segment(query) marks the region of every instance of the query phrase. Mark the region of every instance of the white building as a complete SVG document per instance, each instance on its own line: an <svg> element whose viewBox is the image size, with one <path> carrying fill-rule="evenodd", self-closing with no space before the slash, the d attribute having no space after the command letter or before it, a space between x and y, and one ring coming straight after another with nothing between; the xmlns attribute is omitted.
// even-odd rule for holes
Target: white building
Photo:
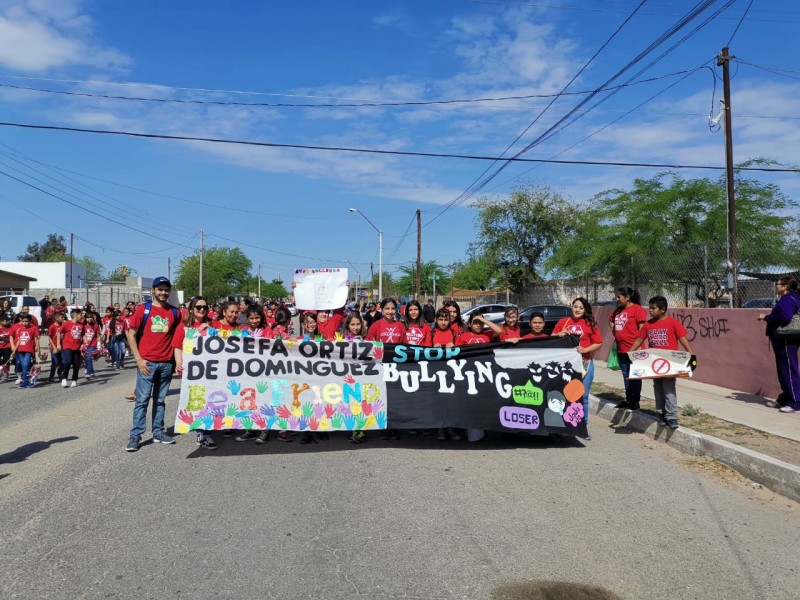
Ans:
<svg viewBox="0 0 800 600"><path fill-rule="evenodd" d="M87 274L85 266L74 262L71 267L70 262L38 262L4 261L0 263L0 270L22 275L36 279L35 289L46 289L53 288L57 289L70 288L78 289L86 286L86 280ZM72 272L72 282L70 282L70 272Z"/></svg>

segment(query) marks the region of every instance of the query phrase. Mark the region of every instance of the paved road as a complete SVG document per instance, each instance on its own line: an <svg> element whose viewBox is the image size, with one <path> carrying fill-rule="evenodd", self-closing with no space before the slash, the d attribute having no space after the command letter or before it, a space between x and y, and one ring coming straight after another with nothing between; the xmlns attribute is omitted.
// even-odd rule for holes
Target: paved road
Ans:
<svg viewBox="0 0 800 600"><path fill-rule="evenodd" d="M124 452L132 405L121 398L134 385L132 369L74 389L47 386L27 391L0 384L0 590L1 598L450 598L685 598L788 599L800 595L799 566L788 557L800 538L800 510L784 501L759 501L686 468L667 450L646 448L644 438L594 424L592 442L532 443L514 447L501 440L472 445L421 438L353 447L342 438L310 447L272 441L264 447L220 439L219 451L201 452L188 435L173 446L147 444L135 455ZM169 396L168 423L173 421L177 396Z"/></svg>

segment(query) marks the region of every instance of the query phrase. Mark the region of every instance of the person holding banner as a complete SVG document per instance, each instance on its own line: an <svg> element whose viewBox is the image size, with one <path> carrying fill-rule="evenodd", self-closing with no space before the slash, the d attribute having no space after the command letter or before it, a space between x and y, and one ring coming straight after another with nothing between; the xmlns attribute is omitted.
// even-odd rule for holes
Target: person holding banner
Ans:
<svg viewBox="0 0 800 600"><path fill-rule="evenodd" d="M403 344L418 346L429 346L431 331L423 316L423 308L417 300L410 300L406 306L405 325L405 333L403 339Z"/></svg>
<svg viewBox="0 0 800 600"><path fill-rule="evenodd" d="M616 299L619 304L610 317L609 321L617 346L620 368L623 378L626 400L617 405L617 409L636 411L640 409L642 379L629 379L631 364L630 358L627 354L636 340L640 329L647 319L646 311L640 304L640 297L637 291L629 287L621 287L617 290Z"/></svg>
<svg viewBox="0 0 800 600"><path fill-rule="evenodd" d="M583 378L584 392L582 401L584 410L583 419L587 426L586 440L591 440L591 436L588 432L589 397L594 374L593 352L599 349L602 345L603 339L592 313L591 305L587 299L578 296L572 303L573 316L560 319L554 329L554 335L561 337L568 335L574 335L581 336L577 350L582 357L584 374Z"/></svg>
<svg viewBox="0 0 800 600"><path fill-rule="evenodd" d="M649 348L654 349L673 350L677 351L679 343L691 356L690 366L693 371L697 361L687 337L687 330L676 318L667 316L668 302L664 296L655 296L648 301L650 318L641 328L637 338L630 349L631 353L639 349L647 339ZM677 429L679 425L677 418L676 378L672 376L653 379L656 409L661 411L662 418L670 429Z"/></svg>
<svg viewBox="0 0 800 600"><path fill-rule="evenodd" d="M187 308L186 315L176 328L172 343L174 354L176 374L181 377L183 373L183 345L187 328L194 328L198 333L203 336L212 320L208 317L209 305L206 299L202 296L196 296L191 299ZM197 430L196 444L205 450L217 450L217 445L207 430Z"/></svg>
<svg viewBox="0 0 800 600"><path fill-rule="evenodd" d="M404 325L400 322L395 320L395 316L397 311L397 302L392 298L386 298L381 301L381 310L382 318L373 323L369 329L366 338L367 341L379 341L384 343L395 344L402 343L405 330Z"/></svg>
<svg viewBox="0 0 800 600"><path fill-rule="evenodd" d="M332 311L324 310L319 310L317 313L317 326L320 335L322 335L326 340L331 341L333 340L344 318L344 307L341 307Z"/></svg>
<svg viewBox="0 0 800 600"><path fill-rule="evenodd" d="M776 327L788 325L791 321L794 315L800 312L800 296L798 292L798 280L788 276L782 276L776 283L776 292L780 297L770 314L760 314L758 319L767 323L766 333L769 338L774 351L778 378L782 390L776 401L767 401L767 406L778 409L784 413L792 413L800 411L800 372L798 368L798 350L800 346L800 336L776 336Z"/></svg>
<svg viewBox="0 0 800 600"><path fill-rule="evenodd" d="M221 317L217 320L212 321L211 326L213 329L217 329L221 331L231 331L239 328L238 319L238 303L234 301L226 301L222 303L219 312Z"/></svg>

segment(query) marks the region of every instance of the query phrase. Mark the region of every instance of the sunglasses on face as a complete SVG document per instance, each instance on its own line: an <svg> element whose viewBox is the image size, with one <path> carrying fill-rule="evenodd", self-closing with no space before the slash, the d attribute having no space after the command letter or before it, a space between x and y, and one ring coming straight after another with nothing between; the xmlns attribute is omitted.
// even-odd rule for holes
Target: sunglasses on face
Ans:
<svg viewBox="0 0 800 600"><path fill-rule="evenodd" d="M197 310L208 310L208 305L196 305L194 308Z"/></svg>

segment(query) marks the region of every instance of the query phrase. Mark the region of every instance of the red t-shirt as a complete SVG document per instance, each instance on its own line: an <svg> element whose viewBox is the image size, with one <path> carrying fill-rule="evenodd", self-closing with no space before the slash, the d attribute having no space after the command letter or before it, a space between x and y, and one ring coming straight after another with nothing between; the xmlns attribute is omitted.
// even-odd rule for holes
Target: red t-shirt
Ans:
<svg viewBox="0 0 800 600"><path fill-rule="evenodd" d="M31 325L26 328L20 323L14 325L10 328L11 336L17 344L17 352L34 353L36 347L35 342L39 335L38 326Z"/></svg>
<svg viewBox="0 0 800 600"><path fill-rule="evenodd" d="M583 318L576 320L572 317L563 317L556 325L553 331L557 333L564 331L571 335L580 335L579 347L584 348L594 344L601 344L603 340L598 327L592 329L587 321ZM591 359L593 353L590 353L582 355L584 361Z"/></svg>
<svg viewBox="0 0 800 600"><path fill-rule="evenodd" d="M365 339L369 341L381 341L385 343L397 344L402 342L405 334L405 327L400 321L393 321L390 322L382 318L371 325Z"/></svg>
<svg viewBox="0 0 800 600"><path fill-rule="evenodd" d="M501 332L498 337L499 341L505 341L509 339L517 339L521 338L521 332L519 326L512 328L504 324L501 327Z"/></svg>
<svg viewBox="0 0 800 600"><path fill-rule="evenodd" d="M334 337L337 330L343 319L344 315L343 309L337 309L328 313L329 315L328 319L324 323L317 321L319 333L328 340L332 340ZM321 311L317 311L317 316Z"/></svg>
<svg viewBox="0 0 800 600"><path fill-rule="evenodd" d="M74 322L70 320L66 320L62 324L59 330L61 337L61 346L62 350L79 350L82 343L84 330L83 324Z"/></svg>
<svg viewBox="0 0 800 600"><path fill-rule="evenodd" d="M153 304L148 318L138 343L139 354L144 360L152 362L171 362L173 355L172 341L178 322L170 304L165 309ZM144 304L139 304L130 320L130 328L138 331L141 327L144 319Z"/></svg>
<svg viewBox="0 0 800 600"><path fill-rule="evenodd" d="M6 349L11 347L11 327L0 327L0 349Z"/></svg>
<svg viewBox="0 0 800 600"><path fill-rule="evenodd" d="M62 326L54 322L48 328L49 345L51 350L56 350L59 334L60 336L60 327Z"/></svg>
<svg viewBox="0 0 800 600"><path fill-rule="evenodd" d="M458 340L459 335L454 328L450 328L443 330L437 327L432 330L431 337L431 346L440 346L444 347L451 343L455 345Z"/></svg>
<svg viewBox="0 0 800 600"><path fill-rule="evenodd" d="M536 334L532 332L521 337L523 338L520 338L524 340L527 339L533 339L546 337L550 337L547 333L542 333Z"/></svg>
<svg viewBox="0 0 800 600"><path fill-rule="evenodd" d="M469 331L463 333L459 336L457 341L457 345L468 345L490 343L491 339L489 335L481 333L476 334Z"/></svg>
<svg viewBox="0 0 800 600"><path fill-rule="evenodd" d="M211 324L212 328L221 330L222 331L231 331L235 329L241 329L241 326L237 323L230 325L227 321L221 320L213 320Z"/></svg>
<svg viewBox="0 0 800 600"><path fill-rule="evenodd" d="M97 346L99 340L100 330L100 326L96 325L84 325L84 340L87 346L93 347Z"/></svg>
<svg viewBox="0 0 800 600"><path fill-rule="evenodd" d="M404 333L403 343L410 345L421 346L429 346L431 331L429 325L424 322L421 326L416 324L409 324L407 329Z"/></svg>
<svg viewBox="0 0 800 600"><path fill-rule="evenodd" d="M650 319L643 325L639 332L638 337L647 341L649 348L658 349L675 350L679 350L678 339L687 335L687 331L683 325L675 318L668 316L662 319Z"/></svg>
<svg viewBox="0 0 800 600"><path fill-rule="evenodd" d="M247 331L251 337L268 338L272 338L273 336L272 328L268 326L254 328L249 325L244 325L240 327L241 332Z"/></svg>
<svg viewBox="0 0 800 600"><path fill-rule="evenodd" d="M620 311L612 315L610 321L617 346L618 352L625 353L629 352L638 335L641 324L647 321L647 314L644 308L636 303L631 305Z"/></svg>

